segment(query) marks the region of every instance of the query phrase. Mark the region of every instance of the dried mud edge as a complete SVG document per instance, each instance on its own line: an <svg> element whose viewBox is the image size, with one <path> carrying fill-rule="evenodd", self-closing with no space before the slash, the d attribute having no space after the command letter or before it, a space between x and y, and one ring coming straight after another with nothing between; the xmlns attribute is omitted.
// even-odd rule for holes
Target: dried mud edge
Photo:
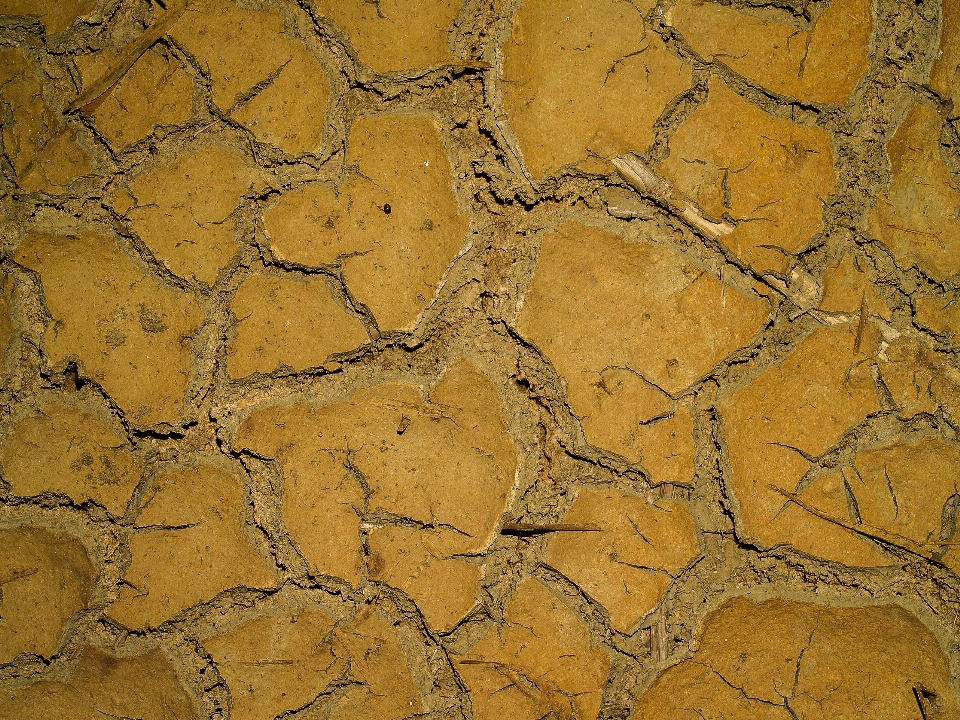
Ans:
<svg viewBox="0 0 960 720"><path fill-rule="evenodd" d="M82 539L100 572L90 605L73 622L60 651L52 659L23 658L0 669L0 683L10 686L69 673L85 643L130 656L160 645L176 660L180 676L197 692L204 717L225 717L230 695L198 638L284 604L318 603L343 621L376 595L381 611L399 621L405 646L422 689L435 677L455 701L444 708L432 690L424 694L438 717L469 715L470 703L447 652L469 647L494 621L521 576L539 577L578 613L613 659L600 717L624 717L657 670L689 653L701 618L730 594L777 595L838 604L894 602L904 605L936 631L950 657L956 689L959 677L960 580L938 565L886 546L899 564L876 570L851 569L785 548L759 550L738 534L717 400L790 352L818 324L776 289L774 315L754 340L684 392L695 405L696 464L691 486L652 486L644 470L586 443L555 369L510 327L533 272L541 234L571 218L611 230L626 238L671 246L705 269L743 286L766 281L718 245L699 237L651 202L651 221L619 221L606 213L601 192L620 180L567 169L536 184L526 173L498 93L499 50L518 4L467 0L452 31L454 55L492 62L497 71L446 66L418 73L379 75L362 66L343 34L302 0L278 6L328 68L332 85L323 155L290 158L263 144L213 105L210 79L194 57L166 37L160 49L178 57L196 80L198 112L183 126L156 132L118 155L82 115L71 119L103 171L76 181L60 196L20 194L6 179L4 190L22 227L53 211L87 225L115 228L126 241L128 254L162 283L193 290L163 266L102 200L114 183L153 154L169 158L202 142L209 129L252 163L277 169L286 188L317 177L335 178L343 171L347 131L357 115L396 111L429 112L441 121L459 203L471 219L470 238L413 333L380 333L370 312L352 302L338 270L284 267L264 247L256 219L270 195L245 198L237 254L212 287L197 291L207 319L193 343L195 379L188 391L182 424L136 428L91 378L78 378L84 398L111 413L149 469L129 505L133 509L158 468L217 453L245 472L251 505L259 503L261 463L229 448L238 406L296 397L339 398L360 387L392 379L429 384L456 355L468 356L498 385L522 460L511 516L539 522L558 522L573 489L588 482L619 487L650 497L672 496L689 503L700 529L701 556L675 579L658 609L632 635L614 632L604 609L543 561L545 541L499 538L488 551L482 603L445 637L432 633L412 602L399 591L369 581L354 589L332 578L312 577L281 527L260 527L261 545L288 580L275 592L236 587L150 631L130 632L103 617L103 607L130 561L125 542L132 520L60 497L18 498L0 484L3 525L27 523L68 530ZM914 101L932 105L946 117L951 111L922 82L937 47L923 32L920 13L938 13L934 3L902 4L878 1L869 70L845 109L802 102L755 87L718 61L707 63L652 11L647 22L694 71L693 85L664 110L647 160L655 164L668 155L670 135L693 109L706 101L706 77L717 74L739 95L774 115L832 131L839 190L824 207L825 231L793 257L793 265L818 279L842 252L854 253L894 312L894 321L926 335L938 350L957 358L958 349L915 322L912 299L920 294L946 296L958 290L957 281L938 283L915 267L905 268L863 230L865 213L888 178L883 147ZM254 272L320 272L341 288L340 301L360 316L373 339L367 346L338 358L339 368L275 373L234 382L225 372L225 352L232 325L227 302L242 280ZM17 338L9 350L0 404L5 434L22 406L41 392L71 383L71 367L50 365L42 352L42 331L49 320L38 279L9 259L18 238L4 238L2 268L14 279ZM37 23L9 20L0 26L0 42L28 46L59 70L57 103L69 103L70 54L105 46L128 5L113 0L89 23L80 23L67 33L45 39ZM514 291L499 295L483 284L485 260L494 252L511 253ZM941 142L956 180L960 175L956 123L945 119ZM955 435L956 418L939 417L928 420Z"/></svg>

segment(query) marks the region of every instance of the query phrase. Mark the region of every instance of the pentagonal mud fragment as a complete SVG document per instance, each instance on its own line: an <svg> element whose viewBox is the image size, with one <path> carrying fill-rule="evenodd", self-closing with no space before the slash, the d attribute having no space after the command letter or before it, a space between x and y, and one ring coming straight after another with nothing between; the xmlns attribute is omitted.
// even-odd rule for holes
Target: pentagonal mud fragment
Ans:
<svg viewBox="0 0 960 720"><path fill-rule="evenodd" d="M350 621L334 627L334 620L321 610L305 608L289 616L267 616L248 621L224 634L204 641L204 645L214 658L231 691L233 720L262 720L283 716L288 712L305 709L310 716L339 720L374 718L389 720L412 717L423 712L423 704L398 636L392 625L367 608Z"/></svg>
<svg viewBox="0 0 960 720"><path fill-rule="evenodd" d="M76 538L39 528L20 527L0 529L0 663L10 662L22 652L49 658L60 648L69 619L87 605L95 575L95 571L82 544ZM0 700L0 718L5 704Z"/></svg>
<svg viewBox="0 0 960 720"><path fill-rule="evenodd" d="M199 718L192 700L180 682L169 660L161 650L154 650L138 658L118 658L91 647L86 647L70 679L64 682L43 680L24 687L0 691L0 720L48 720L54 718L70 718L74 720L103 720L107 718L136 718L140 720L193 720Z"/></svg>
<svg viewBox="0 0 960 720"><path fill-rule="evenodd" d="M665 397L648 386L655 385L668 393L675 393L699 378L732 351L748 343L769 314L769 305L760 297L747 298L686 261L676 251L623 239L598 229L570 222L544 237L533 283L524 301L518 323L521 333L538 345L566 382L569 402L579 417L588 419L583 425L588 440L634 457L647 457L646 440L650 444L649 455L663 454L662 438L646 436L639 425L671 409ZM627 370L622 386L604 380L609 369ZM609 430L627 417L635 426L620 438ZM644 379L639 384L630 375Z"/></svg>
<svg viewBox="0 0 960 720"><path fill-rule="evenodd" d="M212 145L205 145L197 151L178 156L173 162L140 175L129 184L129 190L137 204L125 213L136 232L158 259L177 275L213 284L219 271L236 252L233 214L239 205L242 197L260 178L260 174L237 155Z"/></svg>
<svg viewBox="0 0 960 720"><path fill-rule="evenodd" d="M334 681L347 675L349 658L336 656L328 638L335 622L328 614L318 609L305 608L290 616L265 616L248 621L228 632L204 641L203 645L213 658L231 693L231 720L261 720L280 716L285 712L299 709L311 703Z"/></svg>
<svg viewBox="0 0 960 720"><path fill-rule="evenodd" d="M853 354L853 328L817 329L780 363L772 366L747 385L729 394L720 404L731 470L730 489L737 502L736 518L744 533L767 547L786 542L803 551L850 564L859 565L885 564L882 556L862 539L789 503L771 485L793 493L810 465L803 455L818 456L836 442L843 433L880 408L869 366ZM848 497L843 482L822 482L800 493L801 497L830 515L848 517Z"/></svg>
<svg viewBox="0 0 960 720"><path fill-rule="evenodd" d="M284 22L280 13L271 7L258 10L243 9L229 0L195 0L173 28L171 34L199 60L201 65L212 77L214 102L223 110L230 110L242 95L269 77L291 59L291 47L299 43L283 34Z"/></svg>
<svg viewBox="0 0 960 720"><path fill-rule="evenodd" d="M690 658L664 671L640 698L630 718L636 720L668 717L683 720L722 717L726 720L881 717L894 718L951 718L960 715L960 705L952 688L949 662L933 633L912 614L895 604L866 607L833 607L778 598L758 602L745 598L732 598L704 619L698 651Z"/></svg>
<svg viewBox="0 0 960 720"><path fill-rule="evenodd" d="M598 532L577 532L559 533L548 545L547 562L568 577L588 595L601 603L609 612L612 626L623 633L630 632L659 602L672 576L688 565L698 552L696 527L688 506L666 499L653 504L639 497L616 490L584 488L578 492L576 499L564 517L562 522L597 527Z"/></svg>
<svg viewBox="0 0 960 720"><path fill-rule="evenodd" d="M845 104L860 78L867 71L869 42L873 23L873 6L871 0L834 0L827 9L818 15L808 30L768 18L758 17L721 4L699 0L681 0L667 13L667 23L678 30L698 54L708 59L712 56L725 63L752 82L776 93L816 102Z"/></svg>
<svg viewBox="0 0 960 720"><path fill-rule="evenodd" d="M438 632L448 632L466 615L476 602L477 590L482 573L481 565L454 556L471 541L467 536L437 529L426 530L392 526L384 526L370 531L368 542L369 552L368 573L371 580L382 581L407 593L416 603L430 627Z"/></svg>
<svg viewBox="0 0 960 720"><path fill-rule="evenodd" d="M2 450L2 466L4 479L10 484L15 495L34 496L45 492L62 493L78 504L93 501L115 516L123 516L132 493L141 478L142 464L132 455L130 443L119 433L93 414L78 406L49 397L41 401L36 412L17 421Z"/></svg>
<svg viewBox="0 0 960 720"><path fill-rule="evenodd" d="M175 57L148 49L123 76L92 112L97 128L115 149L122 149L140 140L153 132L157 125L178 125L192 116L193 96L193 81ZM109 53L101 56L80 59L86 87L109 70L114 59Z"/></svg>
<svg viewBox="0 0 960 720"><path fill-rule="evenodd" d="M617 453L634 462L639 462L650 474L654 482L673 481L677 482L688 481L692 477L694 456L693 437L693 420L688 407L679 407L664 392L627 367L607 367L590 375L594 378L580 402L589 402L589 409L581 417L581 423L587 438L594 444Z"/></svg>
<svg viewBox="0 0 960 720"><path fill-rule="evenodd" d="M314 573L339 577L355 585L361 578L361 543L359 527L364 505L364 489L355 473L351 471L342 441L334 434L329 443L326 418L315 408L302 404L261 410L251 414L239 429L235 445L277 459L284 479L282 513L285 526Z"/></svg>
<svg viewBox="0 0 960 720"><path fill-rule="evenodd" d="M70 236L30 232L13 254L16 261L40 274L46 305L53 320L44 336L43 347L52 366L73 358L79 361L81 372L99 382L135 425L176 422L181 416L184 397L192 370L187 338L199 327L203 317L194 296L158 283L119 249L113 239L86 229Z"/></svg>
<svg viewBox="0 0 960 720"><path fill-rule="evenodd" d="M503 407L499 394L490 380L465 359L452 363L426 396L410 386L397 386L397 392L384 385L370 394L363 424L374 437L383 439L375 451L372 442L357 453L357 460L371 482L371 510L383 509L429 524L440 523L470 537L464 541L465 550L478 550L490 543L497 520L504 511L513 487L518 464L517 451L507 429ZM382 417L374 418L374 407Z"/></svg>
<svg viewBox="0 0 960 720"><path fill-rule="evenodd" d="M359 391L346 401L317 406L301 404L254 411L240 427L235 445L278 460L284 478L283 517L289 531L314 570L356 583L360 576L360 519L367 507L371 513L398 515L419 524L446 531L439 554L476 551L488 545L513 485L517 464L516 450L505 428L498 392L484 376L463 360L451 366L427 396L421 388L403 383L380 385ZM463 607L468 592L461 585L439 588L452 607ZM381 577L395 570L384 562L383 567L370 567L370 573ZM432 598L427 607L441 618L446 616ZM418 540L427 546L433 533L425 532Z"/></svg>
<svg viewBox="0 0 960 720"><path fill-rule="evenodd" d="M954 115L960 108L960 0L942 0L942 19L939 52L930 73L930 87L953 101Z"/></svg>
<svg viewBox="0 0 960 720"><path fill-rule="evenodd" d="M469 689L475 720L535 720L545 717L595 719L599 711L602 691L610 668L610 658L604 649L592 646L588 627L564 603L539 581L527 578L518 587L505 607L502 625L492 628L466 655L455 660L460 674Z"/></svg>
<svg viewBox="0 0 960 720"><path fill-rule="evenodd" d="M357 317L346 312L332 297L326 282L322 277L308 279L253 275L241 285L230 304L231 311L238 321L237 330L227 350L229 375L238 378L257 372L269 373L283 365L298 370L320 366L332 354L356 348L369 340L362 324Z"/></svg>
<svg viewBox="0 0 960 720"><path fill-rule="evenodd" d="M157 477L145 498L129 541L132 560L124 578L119 599L108 608L106 614L130 628L155 627L188 607L211 599L220 592L238 586L265 588L276 585L275 572L255 549L245 529L244 510L246 500L240 478L235 474L211 464L198 464L189 469L165 473Z"/></svg>
<svg viewBox="0 0 960 720"><path fill-rule="evenodd" d="M872 234L890 248L901 267L908 268L915 264L939 281L960 272L960 219L956 215L960 202L960 194L952 180L949 168L940 156L939 139L942 121L936 110L915 104L887 146L892 172L890 188L878 197L876 204L870 214L868 226Z"/></svg>
<svg viewBox="0 0 960 720"><path fill-rule="evenodd" d="M414 717L424 712L423 702L393 623L389 622L366 608L350 623L337 629L330 641L335 657L350 661L349 679L354 683L336 701L329 714L329 720L352 720L356 718L382 718L386 720Z"/></svg>
<svg viewBox="0 0 960 720"><path fill-rule="evenodd" d="M380 0L376 3L358 2L351 0L318 0L317 5L320 14L335 21L348 37L361 61L378 73L426 67L453 59L448 44L448 32L460 9L460 0Z"/></svg>
<svg viewBox="0 0 960 720"><path fill-rule="evenodd" d="M680 192L698 203L708 215L718 219L726 212L737 222L736 230L720 239L732 251L759 271L769 270L786 271L789 259L776 247L788 251L797 250L823 229L823 202L834 192L835 182L830 132L802 126L772 116L733 93L720 79L710 81L708 103L696 108L670 139L670 155L658 170Z"/></svg>
<svg viewBox="0 0 960 720"><path fill-rule="evenodd" d="M89 14L96 10L99 4L98 0L0 0L0 15L39 16L47 34L51 35L67 29L79 18Z"/></svg>
<svg viewBox="0 0 960 720"><path fill-rule="evenodd" d="M624 146L621 150L646 151L653 141L653 125L668 103L691 85L691 70L666 48L660 37L644 28L643 14L653 6L653 2L631 3L603 0L585 3L574 0L525 0L513 17L512 31L503 48L504 57L503 98L507 116L520 144L526 167L538 179L570 164L587 160L589 140L600 130L615 136Z"/></svg>
<svg viewBox="0 0 960 720"><path fill-rule="evenodd" d="M450 164L440 139L438 123L429 117L405 115L358 119L350 132L347 164L358 169L336 191L323 185L309 185L283 195L275 208L265 212L264 223L271 240L271 251L279 258L309 265L342 263L344 278L353 295L371 309L381 330L411 329L423 309L431 302L443 275L463 242L468 220L460 211L450 185Z"/></svg>
<svg viewBox="0 0 960 720"><path fill-rule="evenodd" d="M880 357L880 375L902 417L911 417L921 412L936 414L941 407L955 418L960 418L960 371L948 355L933 350L916 339L902 334L886 348Z"/></svg>
<svg viewBox="0 0 960 720"><path fill-rule="evenodd" d="M888 446L861 452L853 463L806 483L810 487L802 493L802 506L798 510L833 524L831 546L821 545L813 551L825 557L856 565L894 564L896 558L879 556L880 544L873 544L873 553L864 553L864 543L879 539L925 557L932 557L954 569L960 564L951 544L956 531L956 506L959 498L957 477L960 472L960 450L934 435L897 441ZM809 525L810 536L815 532L814 525Z"/></svg>
<svg viewBox="0 0 960 720"><path fill-rule="evenodd" d="M283 33L284 21L278 10L267 7L257 10L243 9L227 0L196 0L176 24L172 33L200 62L212 78L213 101L224 111L233 113L238 121L248 126L258 139L278 146L289 154L320 150L329 88L327 77L317 59L296 39Z"/></svg>
<svg viewBox="0 0 960 720"><path fill-rule="evenodd" d="M276 77L254 97L237 108L233 115L237 120L248 127L260 141L274 145L291 154L301 154L307 152L320 152L323 140L324 120L329 93L329 83L323 67L313 54L304 46L291 43L287 49L290 56Z"/></svg>

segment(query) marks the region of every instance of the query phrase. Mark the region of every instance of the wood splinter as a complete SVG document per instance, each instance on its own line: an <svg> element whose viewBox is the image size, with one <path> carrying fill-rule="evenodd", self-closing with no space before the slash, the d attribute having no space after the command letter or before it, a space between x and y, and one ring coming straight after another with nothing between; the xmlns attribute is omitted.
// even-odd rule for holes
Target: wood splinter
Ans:
<svg viewBox="0 0 960 720"><path fill-rule="evenodd" d="M736 225L726 221L715 222L707 218L699 207L676 192L669 182L660 176L633 152L611 158L610 162L615 166L620 176L640 193L653 199L664 206L672 213L708 238L716 240L735 231Z"/></svg>
<svg viewBox="0 0 960 720"><path fill-rule="evenodd" d="M601 531L599 527L593 525L583 524L559 523L535 524L537 523L505 523L501 528L500 533L504 535L525 535L542 534L556 532L596 532Z"/></svg>

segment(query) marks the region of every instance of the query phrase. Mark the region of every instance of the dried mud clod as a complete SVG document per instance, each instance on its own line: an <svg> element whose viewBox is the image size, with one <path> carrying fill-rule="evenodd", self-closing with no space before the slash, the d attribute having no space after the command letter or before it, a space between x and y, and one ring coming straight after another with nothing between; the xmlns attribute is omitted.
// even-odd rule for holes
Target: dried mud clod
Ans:
<svg viewBox="0 0 960 720"><path fill-rule="evenodd" d="M0 12L0 718L497 719L960 717L960 126L960 1L744 0L6 0Z"/></svg>

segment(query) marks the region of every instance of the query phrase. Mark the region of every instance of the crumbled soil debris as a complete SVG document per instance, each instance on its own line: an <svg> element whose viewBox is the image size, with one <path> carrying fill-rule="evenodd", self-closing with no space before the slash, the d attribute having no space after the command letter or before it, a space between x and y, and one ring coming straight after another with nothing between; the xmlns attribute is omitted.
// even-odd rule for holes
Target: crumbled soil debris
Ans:
<svg viewBox="0 0 960 720"><path fill-rule="evenodd" d="M960 706L960 0L0 0L0 720L47 718L174 720L479 720L959 718Z"/></svg>

